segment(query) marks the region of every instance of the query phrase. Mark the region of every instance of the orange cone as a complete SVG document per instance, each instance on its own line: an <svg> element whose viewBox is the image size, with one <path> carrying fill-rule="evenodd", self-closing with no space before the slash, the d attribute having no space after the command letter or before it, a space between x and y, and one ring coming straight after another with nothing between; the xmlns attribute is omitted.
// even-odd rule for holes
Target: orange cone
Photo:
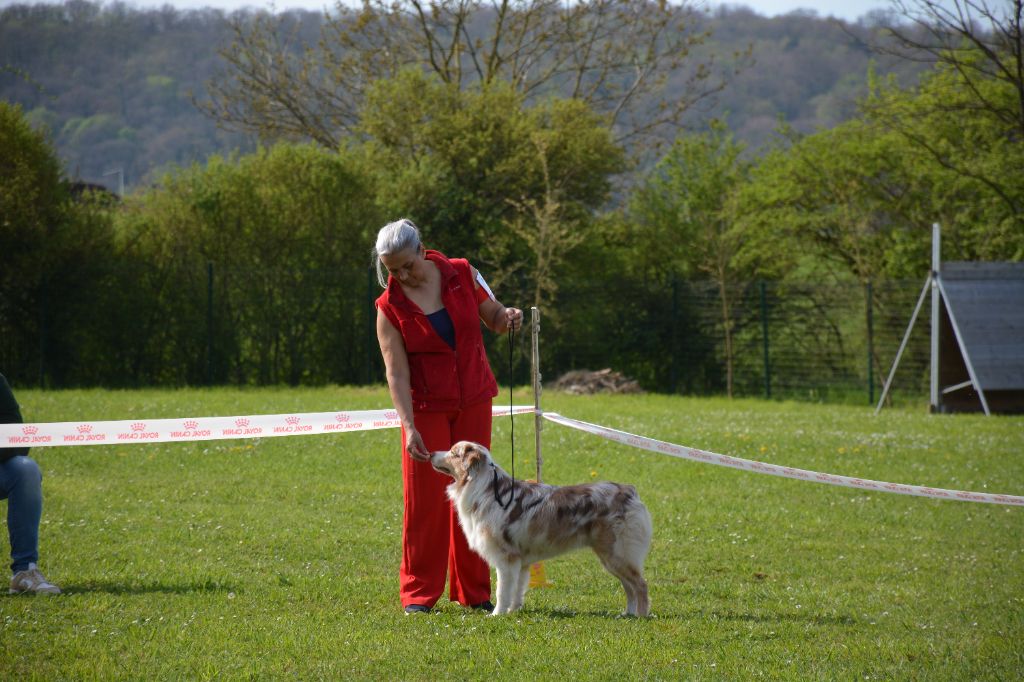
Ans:
<svg viewBox="0 0 1024 682"><path fill-rule="evenodd" d="M551 587L555 584L547 580L543 562L539 562L531 565L530 570L530 577L529 588L535 588Z"/></svg>

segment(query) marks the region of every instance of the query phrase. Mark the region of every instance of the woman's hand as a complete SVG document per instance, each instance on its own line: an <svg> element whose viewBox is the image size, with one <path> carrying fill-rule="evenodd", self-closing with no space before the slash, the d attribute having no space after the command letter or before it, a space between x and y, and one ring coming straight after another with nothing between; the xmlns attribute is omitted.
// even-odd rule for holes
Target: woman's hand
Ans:
<svg viewBox="0 0 1024 682"><path fill-rule="evenodd" d="M417 461L428 461L431 455L426 448L421 436L416 429L411 428L406 431L406 440L405 449L411 458Z"/></svg>
<svg viewBox="0 0 1024 682"><path fill-rule="evenodd" d="M522 327L524 315L522 310L510 307L505 309L505 319L506 331L517 331Z"/></svg>

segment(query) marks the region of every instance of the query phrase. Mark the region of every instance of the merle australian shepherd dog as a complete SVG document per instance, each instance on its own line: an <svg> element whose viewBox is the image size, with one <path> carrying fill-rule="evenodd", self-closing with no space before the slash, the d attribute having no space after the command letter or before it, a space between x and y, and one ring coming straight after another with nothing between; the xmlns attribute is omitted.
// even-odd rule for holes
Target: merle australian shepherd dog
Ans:
<svg viewBox="0 0 1024 682"><path fill-rule="evenodd" d="M493 616L521 609L528 584L530 564L574 549L591 547L607 570L621 581L627 597L626 615L648 616L650 608L647 584L643 576L643 564L649 549L652 533L651 516L633 486L607 482L570 486L555 486L514 480L493 461L487 448L477 443L462 440L450 450L432 453L431 465L454 479L447 489L471 548L481 555L497 572L497 602Z"/></svg>

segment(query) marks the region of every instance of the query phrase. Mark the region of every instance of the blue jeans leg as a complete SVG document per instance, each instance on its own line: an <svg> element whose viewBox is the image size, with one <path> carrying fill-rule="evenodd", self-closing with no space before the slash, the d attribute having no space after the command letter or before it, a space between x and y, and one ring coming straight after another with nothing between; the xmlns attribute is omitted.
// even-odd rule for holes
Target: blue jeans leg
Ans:
<svg viewBox="0 0 1024 682"><path fill-rule="evenodd" d="M18 455L0 464L0 499L8 499L7 521L11 547L12 571L16 572L27 569L29 564L38 562L38 549L39 531L42 509L41 471L35 461L24 455Z"/></svg>

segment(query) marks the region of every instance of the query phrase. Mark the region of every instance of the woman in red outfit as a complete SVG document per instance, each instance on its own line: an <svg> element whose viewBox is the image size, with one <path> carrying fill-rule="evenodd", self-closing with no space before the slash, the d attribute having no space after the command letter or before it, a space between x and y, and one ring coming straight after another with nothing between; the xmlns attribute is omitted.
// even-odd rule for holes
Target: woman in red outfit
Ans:
<svg viewBox="0 0 1024 682"><path fill-rule="evenodd" d="M430 452L447 450L459 440L470 440L491 447L491 401L498 391L484 348L480 321L497 334L520 328L524 313L498 302L479 273L464 259L450 259L439 252L425 249L415 224L403 219L384 226L379 232L374 251L378 278L385 291L377 300L377 332L392 400L402 422L404 503L403 550L400 572L400 597L406 613L428 612L443 593L447 572L450 599L463 605L490 611L490 569L484 560L469 548L453 508L444 491L451 480L430 467ZM385 282L383 267L390 273Z"/></svg>

